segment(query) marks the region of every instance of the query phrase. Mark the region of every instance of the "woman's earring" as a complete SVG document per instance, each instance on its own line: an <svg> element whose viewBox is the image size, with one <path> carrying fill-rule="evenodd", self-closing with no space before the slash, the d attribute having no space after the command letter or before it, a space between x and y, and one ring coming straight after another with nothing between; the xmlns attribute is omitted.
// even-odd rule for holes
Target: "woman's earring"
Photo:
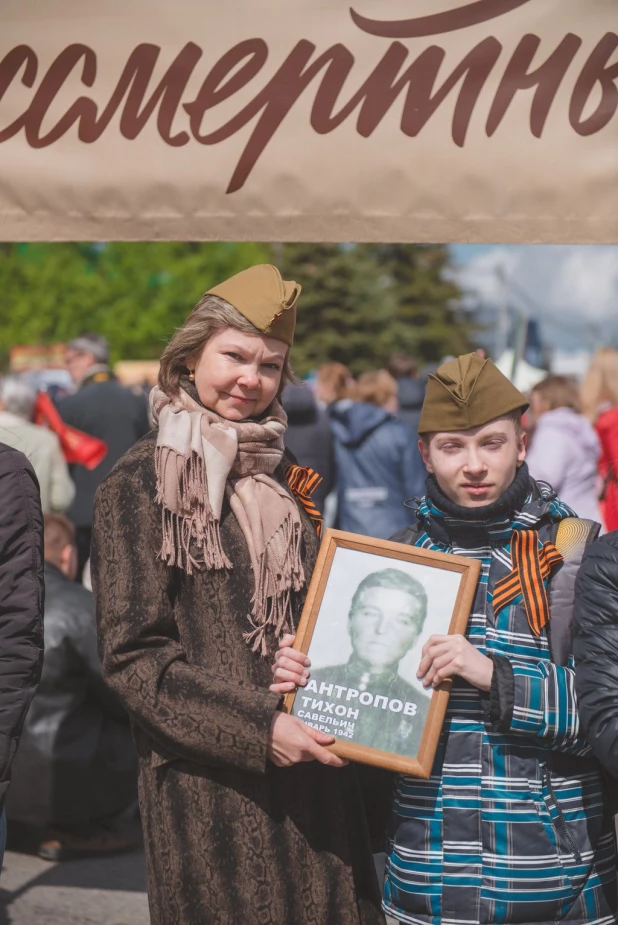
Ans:
<svg viewBox="0 0 618 925"><path fill-rule="evenodd" d="M194 371L189 371L188 377L190 381L194 381L195 377Z"/></svg>

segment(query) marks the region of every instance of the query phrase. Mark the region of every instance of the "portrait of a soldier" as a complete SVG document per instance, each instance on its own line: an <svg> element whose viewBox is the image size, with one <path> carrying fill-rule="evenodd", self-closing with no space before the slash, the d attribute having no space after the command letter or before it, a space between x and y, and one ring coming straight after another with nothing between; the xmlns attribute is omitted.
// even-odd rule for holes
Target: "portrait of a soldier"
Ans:
<svg viewBox="0 0 618 925"><path fill-rule="evenodd" d="M388 568L368 574L359 584L352 598L348 619L348 627L352 653L347 663L313 670L304 693L351 707L354 725L352 739L354 743L381 749L412 757L417 753L430 701L428 696L408 683L399 673L400 662L418 640L427 612L427 593L421 582L399 568Z"/></svg>

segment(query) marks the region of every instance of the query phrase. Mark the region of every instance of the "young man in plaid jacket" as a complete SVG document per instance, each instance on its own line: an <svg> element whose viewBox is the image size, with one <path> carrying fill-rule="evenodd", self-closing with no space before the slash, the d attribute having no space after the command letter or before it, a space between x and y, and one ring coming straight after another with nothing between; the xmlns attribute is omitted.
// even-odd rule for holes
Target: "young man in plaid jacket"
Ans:
<svg viewBox="0 0 618 925"><path fill-rule="evenodd" d="M418 674L429 689L451 677L452 693L430 780L398 777L387 852L384 906L389 915L409 925L555 925L614 925L617 913L615 835L597 762L580 731L571 654L556 660L557 620L552 644L549 584L563 562L553 540L558 522L574 515L547 486L532 481L525 464L526 439L520 421L527 401L490 362L472 354L444 363L430 379L419 427L421 451L430 474L414 527L394 538L428 549L478 558L483 566L466 636L433 636L425 646ZM299 678L297 656L284 647L275 665L275 680L282 689ZM563 579L559 607L572 607L573 583L566 587Z"/></svg>

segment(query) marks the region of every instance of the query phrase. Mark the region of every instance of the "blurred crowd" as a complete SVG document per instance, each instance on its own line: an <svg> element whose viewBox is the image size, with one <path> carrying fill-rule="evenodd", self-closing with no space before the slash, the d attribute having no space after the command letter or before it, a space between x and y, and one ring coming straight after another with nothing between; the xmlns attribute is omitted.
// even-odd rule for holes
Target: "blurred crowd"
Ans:
<svg viewBox="0 0 618 925"><path fill-rule="evenodd" d="M410 523L405 509L424 494L426 473L419 449L417 429L430 366L420 373L413 359L403 354L394 354L386 369L365 372L356 379L343 363L326 363L317 370L314 385L287 385L282 400L288 416L287 445L302 464L313 468L324 477L314 497L329 526L384 539ZM618 348L604 348L594 356L583 382L561 375L549 375L532 388L524 424L528 437L528 465L533 478L550 484L558 496L581 517L601 522L608 531L618 528Z"/></svg>
<svg viewBox="0 0 618 925"><path fill-rule="evenodd" d="M37 394L24 376L7 375L0 384L0 441L22 451L31 462L40 483L45 539L45 654L42 680L27 718L6 804L13 839L27 840L41 856L52 860L122 851L134 842L131 826L136 804L136 759L126 716L102 681L88 568L95 490L121 456L150 429L146 391L124 387L112 373L106 339L86 333L66 345L66 362L75 390L55 401L61 420L76 434L89 435L105 444L104 457L94 466L67 462L61 433L34 423ZM396 353L386 368L367 371L356 377L340 362L322 364L308 383L287 383L281 398L288 420L285 443L300 465L316 470L323 479L312 497L330 527L385 539L409 525L412 509L424 493L426 472L418 444L417 428L428 375L409 356ZM606 348L595 354L583 383L551 374L532 389L525 425L530 447L527 459L532 477L547 484L581 517L601 521L607 531L618 529L618 349Z"/></svg>
<svg viewBox="0 0 618 925"><path fill-rule="evenodd" d="M120 457L150 429L145 393L124 388L111 372L108 343L97 334L87 334L66 344L66 365L74 384L74 391L57 399L57 409L67 429L58 426L58 433L33 422L38 396L25 376L6 376L0 385L0 441L26 454L39 481L44 523L44 659L41 680L23 728L20 747L12 766L12 781L5 807L9 825L9 845L33 850L48 861L113 853L136 845L135 818L137 796L136 757L127 715L103 682L98 654L93 595L90 588L88 566L95 490ZM87 441L89 436L102 443L104 455L97 465L68 464L64 456L79 457L80 441Z"/></svg>

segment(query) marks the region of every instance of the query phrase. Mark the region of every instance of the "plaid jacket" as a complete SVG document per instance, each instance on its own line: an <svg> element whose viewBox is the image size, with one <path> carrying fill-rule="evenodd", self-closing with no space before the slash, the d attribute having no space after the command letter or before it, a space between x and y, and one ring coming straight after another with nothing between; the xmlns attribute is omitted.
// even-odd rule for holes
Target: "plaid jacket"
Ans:
<svg viewBox="0 0 618 925"><path fill-rule="evenodd" d="M417 513L422 529L415 546L481 559L482 569L466 638L481 651L494 657L495 667L491 696L456 678L431 778L427 781L403 776L398 779L387 852L384 908L390 915L410 925L498 925L502 923L614 925L617 920L615 839L612 821L605 809L599 769L579 729L572 663L565 668L551 663L547 630L533 636L520 597L494 615L492 602L495 583L511 572L510 540L514 530L537 529L540 545L550 538L552 524L573 513L544 487L534 483L522 509L508 517L478 524L472 546L470 524L445 515L425 497ZM461 546L454 538L467 534Z"/></svg>

